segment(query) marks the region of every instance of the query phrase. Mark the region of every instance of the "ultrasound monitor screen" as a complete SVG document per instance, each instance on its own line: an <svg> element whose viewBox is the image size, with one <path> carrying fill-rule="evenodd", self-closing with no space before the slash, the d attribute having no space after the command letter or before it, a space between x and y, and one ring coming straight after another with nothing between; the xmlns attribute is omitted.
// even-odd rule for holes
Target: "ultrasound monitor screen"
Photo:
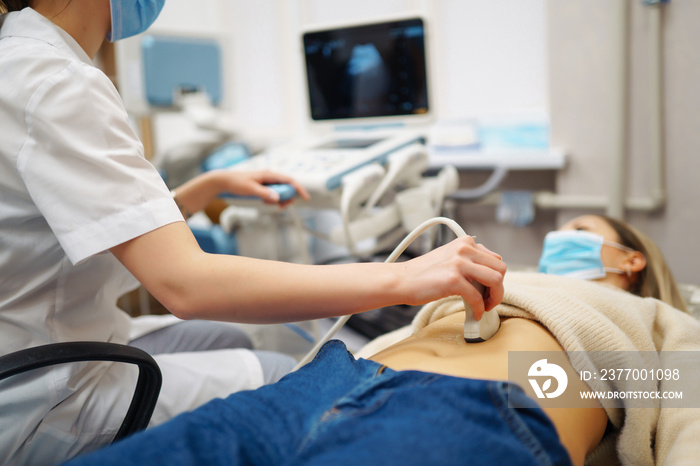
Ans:
<svg viewBox="0 0 700 466"><path fill-rule="evenodd" d="M323 120L411 115L428 113L428 101L425 40L423 20L417 18L305 33L303 37L311 114L312 120Z"/></svg>

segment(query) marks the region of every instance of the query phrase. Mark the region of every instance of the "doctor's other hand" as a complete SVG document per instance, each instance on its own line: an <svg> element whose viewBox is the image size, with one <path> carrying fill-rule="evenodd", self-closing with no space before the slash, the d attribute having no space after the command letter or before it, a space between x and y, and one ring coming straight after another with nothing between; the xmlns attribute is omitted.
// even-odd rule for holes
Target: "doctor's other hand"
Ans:
<svg viewBox="0 0 700 466"><path fill-rule="evenodd" d="M480 320L484 312L490 310L501 302L504 293L503 280L507 268L500 255L491 251L481 244L477 244L472 237L466 236L455 240L428 253L403 263L406 274L402 284L406 286L406 295L413 299L406 304L422 304L449 296L459 295L473 308L475 319ZM486 288L483 296L470 282L475 281L483 284Z"/></svg>
<svg viewBox="0 0 700 466"><path fill-rule="evenodd" d="M179 186L176 190L177 197L182 206L190 212L196 212L203 209L221 194L226 193L241 196L253 196L261 198L266 204L278 204L282 207L289 205L294 199L280 202L278 193L265 185L280 184L288 184L294 187L298 196L305 200L310 198L306 189L290 177L267 170L253 171L238 171L222 169L209 171L194 178Z"/></svg>

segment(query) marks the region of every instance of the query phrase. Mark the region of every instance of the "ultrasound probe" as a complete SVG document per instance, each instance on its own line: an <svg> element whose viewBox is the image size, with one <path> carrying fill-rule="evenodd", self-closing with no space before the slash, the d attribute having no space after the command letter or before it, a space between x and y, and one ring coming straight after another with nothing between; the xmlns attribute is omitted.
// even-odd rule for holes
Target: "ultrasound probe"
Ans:
<svg viewBox="0 0 700 466"><path fill-rule="evenodd" d="M464 338L467 343L477 343L486 341L494 335L500 328L500 318L496 311L484 312L480 321L476 321L474 317L472 307L463 299L465 308ZM472 283L483 296L485 292L485 287L480 283L473 281Z"/></svg>

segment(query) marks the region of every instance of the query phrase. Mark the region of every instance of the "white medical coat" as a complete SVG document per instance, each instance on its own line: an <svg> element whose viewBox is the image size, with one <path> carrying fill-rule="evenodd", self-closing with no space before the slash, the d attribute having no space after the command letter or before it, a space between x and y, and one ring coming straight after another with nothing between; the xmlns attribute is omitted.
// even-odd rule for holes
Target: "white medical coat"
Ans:
<svg viewBox="0 0 700 466"><path fill-rule="evenodd" d="M109 252L109 248L170 223L184 220L158 173L143 157L143 147L129 124L121 99L109 79L92 64L88 56L67 33L30 8L0 17L0 355L38 345L64 341L87 340L128 343L132 320L115 306L117 298L137 284L131 275ZM111 363L81 363L37 371L0 382L0 464L51 464L111 441L132 396L137 370L134 366ZM159 423L209 399L263 384L260 361L247 349L155 356L165 379L152 424Z"/></svg>

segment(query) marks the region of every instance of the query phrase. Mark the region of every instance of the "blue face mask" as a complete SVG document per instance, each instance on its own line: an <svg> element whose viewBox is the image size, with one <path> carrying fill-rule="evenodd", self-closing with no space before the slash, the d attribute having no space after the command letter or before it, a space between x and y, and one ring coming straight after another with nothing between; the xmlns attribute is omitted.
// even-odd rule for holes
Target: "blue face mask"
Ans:
<svg viewBox="0 0 700 466"><path fill-rule="evenodd" d="M548 233L545 238L542 254L539 261L539 272L583 279L594 279L606 277L606 272L610 272L629 275L629 273L620 269L604 267L601 257L601 251L603 243L627 251L633 251L628 247L612 242L607 241L600 235L584 231L573 230L569 231L556 231Z"/></svg>
<svg viewBox="0 0 700 466"><path fill-rule="evenodd" d="M130 37L143 32L151 26L164 6L165 0L110 0L111 16L111 30L107 36L107 40L113 42L125 38Z"/></svg>

